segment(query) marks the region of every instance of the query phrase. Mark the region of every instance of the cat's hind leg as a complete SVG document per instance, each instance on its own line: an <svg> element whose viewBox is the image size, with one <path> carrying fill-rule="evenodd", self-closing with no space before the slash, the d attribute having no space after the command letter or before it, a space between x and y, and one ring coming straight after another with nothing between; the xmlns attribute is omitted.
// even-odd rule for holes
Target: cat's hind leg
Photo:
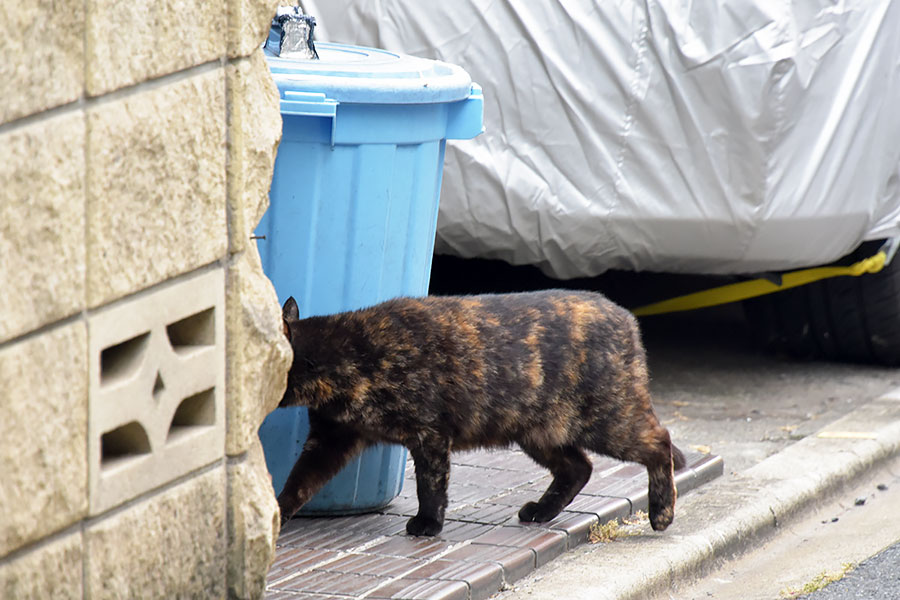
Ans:
<svg viewBox="0 0 900 600"><path fill-rule="evenodd" d="M674 481L673 463L671 450L664 455L660 453L656 457L647 459L644 463L647 468L649 481L648 492L649 517L652 528L656 531L661 531L667 528L672 522L674 518L674 507L677 496L677 491ZM664 435L668 439L668 432Z"/></svg>
<svg viewBox="0 0 900 600"><path fill-rule="evenodd" d="M636 462L645 466L648 473L648 504L649 518L652 528L657 531L665 530L674 520L674 507L677 496L677 492L674 480L674 463L680 463L683 467L684 459L680 452L672 445L668 431L661 425L653 414L649 413L636 432L633 428L628 435L611 436L618 440L628 439L626 443L620 445L612 446L607 443L597 445L591 450L622 460Z"/></svg>
<svg viewBox="0 0 900 600"><path fill-rule="evenodd" d="M518 514L521 521L528 522L545 522L554 518L569 504L590 478L592 471L592 464L583 451L575 446L567 446L546 448L522 445L523 450L536 462L550 470L554 477L548 489L537 502L529 502L522 506Z"/></svg>
<svg viewBox="0 0 900 600"><path fill-rule="evenodd" d="M352 458L366 446L366 440L355 431L318 416L310 411L310 431L302 452L293 467L282 491L278 497L282 526Z"/></svg>
<svg viewBox="0 0 900 600"><path fill-rule="evenodd" d="M447 494L450 470L450 439L434 436L429 436L408 446L414 462L419 506L418 513L407 522L406 529L408 534L416 536L435 536L443 529L444 516L448 501Z"/></svg>

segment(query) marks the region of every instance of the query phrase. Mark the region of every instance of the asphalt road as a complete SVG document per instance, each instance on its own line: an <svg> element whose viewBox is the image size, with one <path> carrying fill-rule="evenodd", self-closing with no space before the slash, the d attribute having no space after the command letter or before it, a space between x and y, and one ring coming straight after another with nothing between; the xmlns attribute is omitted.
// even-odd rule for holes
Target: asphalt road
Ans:
<svg viewBox="0 0 900 600"><path fill-rule="evenodd" d="M897 543L865 561L842 579L817 592L800 597L807 600L897 600L900 596L900 543Z"/></svg>

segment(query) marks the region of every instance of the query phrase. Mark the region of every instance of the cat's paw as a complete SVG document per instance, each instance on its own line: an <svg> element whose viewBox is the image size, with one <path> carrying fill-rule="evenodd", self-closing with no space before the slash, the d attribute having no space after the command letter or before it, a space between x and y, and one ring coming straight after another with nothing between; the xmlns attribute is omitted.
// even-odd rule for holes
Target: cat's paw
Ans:
<svg viewBox="0 0 900 600"><path fill-rule="evenodd" d="M651 526L654 531L663 531L674 521L674 510L671 506L658 509L651 506L649 519L650 519Z"/></svg>
<svg viewBox="0 0 900 600"><path fill-rule="evenodd" d="M283 529L286 524L290 521L291 517L287 516L285 516L282 512L280 519L280 528Z"/></svg>
<svg viewBox="0 0 900 600"><path fill-rule="evenodd" d="M283 529L293 516L297 512L298 508L280 498L279 499L280 521L280 528Z"/></svg>
<svg viewBox="0 0 900 600"><path fill-rule="evenodd" d="M537 502L527 502L520 510L518 514L520 521L527 522L546 522L551 520L562 511L545 506Z"/></svg>
<svg viewBox="0 0 900 600"><path fill-rule="evenodd" d="M435 536L442 530L443 524L438 520L428 517L418 515L409 519L406 526L406 530L409 535L418 536Z"/></svg>

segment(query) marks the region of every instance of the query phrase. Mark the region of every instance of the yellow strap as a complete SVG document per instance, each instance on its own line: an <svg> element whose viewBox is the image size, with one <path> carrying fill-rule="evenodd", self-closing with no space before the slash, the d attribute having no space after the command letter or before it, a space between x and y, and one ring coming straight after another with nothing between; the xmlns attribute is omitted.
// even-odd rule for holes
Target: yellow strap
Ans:
<svg viewBox="0 0 900 600"><path fill-rule="evenodd" d="M678 297L636 308L633 313L638 316L645 316L696 309L728 303L776 292L828 278L840 276L858 276L868 273L876 273L882 270L886 262L887 253L883 250L872 256L848 266L830 266L800 270L782 274L782 281L780 285L765 279L758 279L731 284Z"/></svg>

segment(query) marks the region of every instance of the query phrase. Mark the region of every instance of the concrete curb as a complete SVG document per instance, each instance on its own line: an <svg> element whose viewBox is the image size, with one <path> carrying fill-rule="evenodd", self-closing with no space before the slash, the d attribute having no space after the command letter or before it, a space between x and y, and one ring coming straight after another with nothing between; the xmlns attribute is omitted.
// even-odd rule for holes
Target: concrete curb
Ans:
<svg viewBox="0 0 900 600"><path fill-rule="evenodd" d="M499 596L502 600L551 598L628 600L653 597L671 589L676 582L684 582L703 576L722 562L762 542L804 511L824 502L872 468L900 453L900 393L898 389L869 403L747 470L707 484L678 500L675 523L664 534L654 534L648 528L639 535L608 544L582 547L514 586L513 590Z"/></svg>

